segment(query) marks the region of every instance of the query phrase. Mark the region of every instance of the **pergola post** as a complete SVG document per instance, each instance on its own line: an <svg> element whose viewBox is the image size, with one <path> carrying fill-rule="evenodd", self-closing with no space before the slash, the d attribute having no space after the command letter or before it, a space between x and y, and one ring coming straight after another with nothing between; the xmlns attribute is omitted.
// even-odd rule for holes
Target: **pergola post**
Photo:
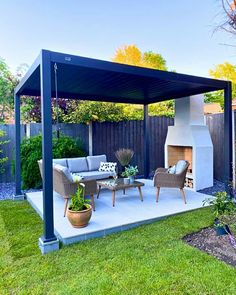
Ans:
<svg viewBox="0 0 236 295"><path fill-rule="evenodd" d="M21 134L20 115L20 95L19 95L15 93L14 96L15 117L15 193L13 197L14 200L22 200L24 199L24 195L21 190L21 165L20 154Z"/></svg>
<svg viewBox="0 0 236 295"><path fill-rule="evenodd" d="M148 178L149 177L150 167L149 150L149 121L148 110L148 106L146 103L144 106L144 123L143 121L144 127L144 139L143 137L144 143L144 178Z"/></svg>
<svg viewBox="0 0 236 295"><path fill-rule="evenodd" d="M43 213L44 231L43 235L39 240L39 246L41 250L42 254L59 249L59 242L54 233L53 206L53 183L52 160L52 121L51 98L51 67L50 52L46 51L42 51L41 56L40 72L41 92L41 107L42 129L42 148L43 160L42 164L43 180Z"/></svg>
<svg viewBox="0 0 236 295"><path fill-rule="evenodd" d="M225 190L230 194L232 194L232 188L231 190L232 185L233 157L233 151L232 132L232 87L231 82L227 82L227 85L224 90L224 173L225 177L224 181L225 185Z"/></svg>

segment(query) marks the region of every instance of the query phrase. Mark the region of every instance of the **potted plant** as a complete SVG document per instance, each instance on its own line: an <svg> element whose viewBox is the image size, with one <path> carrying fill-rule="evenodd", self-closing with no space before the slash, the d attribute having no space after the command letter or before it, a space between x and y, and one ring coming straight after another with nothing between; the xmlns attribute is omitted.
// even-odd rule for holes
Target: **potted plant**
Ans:
<svg viewBox="0 0 236 295"><path fill-rule="evenodd" d="M121 174L121 176L126 177L128 177L130 181L130 183L133 183L136 175L138 173L138 169L137 166L133 166L129 165L128 167L125 167L125 171Z"/></svg>
<svg viewBox="0 0 236 295"><path fill-rule="evenodd" d="M84 199L85 185L82 183L78 183L78 188L74 196L72 194L71 203L67 211L67 216L72 226L76 228L79 228L87 226L92 214L92 209L91 204L87 203L91 201Z"/></svg>
<svg viewBox="0 0 236 295"><path fill-rule="evenodd" d="M226 234L230 232L228 225L226 222L228 220L227 217L228 216L232 214L236 211L236 207L234 202L232 198L225 192L217 192L214 197L205 199L204 201L204 205L207 204L211 206L212 206L212 210L215 217L214 224L214 225L217 235L222 235Z"/></svg>

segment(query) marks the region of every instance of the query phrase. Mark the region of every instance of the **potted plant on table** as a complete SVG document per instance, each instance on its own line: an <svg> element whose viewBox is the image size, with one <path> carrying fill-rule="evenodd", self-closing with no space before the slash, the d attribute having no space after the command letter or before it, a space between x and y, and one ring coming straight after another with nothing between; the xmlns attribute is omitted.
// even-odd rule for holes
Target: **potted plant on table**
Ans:
<svg viewBox="0 0 236 295"><path fill-rule="evenodd" d="M86 200L84 197L85 189L85 185L82 183L80 183L76 192L75 195L73 195L71 199L71 203L67 211L67 216L72 226L76 228L79 228L87 226L92 214L92 208L90 204L89 205L90 200Z"/></svg>
<svg viewBox="0 0 236 295"><path fill-rule="evenodd" d="M121 174L121 176L129 178L129 182L132 183L134 182L135 177L138 172L138 170L137 166L133 166L129 165L128 167L125 167L125 171Z"/></svg>
<svg viewBox="0 0 236 295"><path fill-rule="evenodd" d="M204 205L208 204L208 205L212 206L212 210L215 217L214 224L214 225L217 235L223 235L229 233L230 231L229 227L227 223L228 217L236 213L236 208L234 200L225 192L217 192L214 197L205 199L203 203Z"/></svg>

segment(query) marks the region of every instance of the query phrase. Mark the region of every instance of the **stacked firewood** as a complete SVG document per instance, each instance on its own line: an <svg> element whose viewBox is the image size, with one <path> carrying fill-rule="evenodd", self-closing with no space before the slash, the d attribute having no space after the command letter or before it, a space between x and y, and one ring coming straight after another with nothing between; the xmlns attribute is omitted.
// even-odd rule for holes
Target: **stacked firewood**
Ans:
<svg viewBox="0 0 236 295"><path fill-rule="evenodd" d="M187 178L185 180L185 187L193 188L193 179Z"/></svg>

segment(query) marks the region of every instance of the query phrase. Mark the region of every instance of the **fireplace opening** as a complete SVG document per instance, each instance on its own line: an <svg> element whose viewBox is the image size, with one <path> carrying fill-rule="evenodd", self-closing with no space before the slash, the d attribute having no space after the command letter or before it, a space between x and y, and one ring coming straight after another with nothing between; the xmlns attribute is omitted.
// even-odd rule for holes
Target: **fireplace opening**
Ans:
<svg viewBox="0 0 236 295"><path fill-rule="evenodd" d="M168 167L175 165L179 160L185 160L189 162L190 164L188 169L188 173L191 174L192 174L192 147L190 146L180 146L168 145L167 149L168 157L167 156L168 162Z"/></svg>
<svg viewBox="0 0 236 295"><path fill-rule="evenodd" d="M167 156L168 162L168 167L175 165L179 160L185 160L189 162L190 163L186 177L185 182L185 187L193 188L193 184L192 165L192 147L190 146L180 146L168 145L167 148L168 158Z"/></svg>

